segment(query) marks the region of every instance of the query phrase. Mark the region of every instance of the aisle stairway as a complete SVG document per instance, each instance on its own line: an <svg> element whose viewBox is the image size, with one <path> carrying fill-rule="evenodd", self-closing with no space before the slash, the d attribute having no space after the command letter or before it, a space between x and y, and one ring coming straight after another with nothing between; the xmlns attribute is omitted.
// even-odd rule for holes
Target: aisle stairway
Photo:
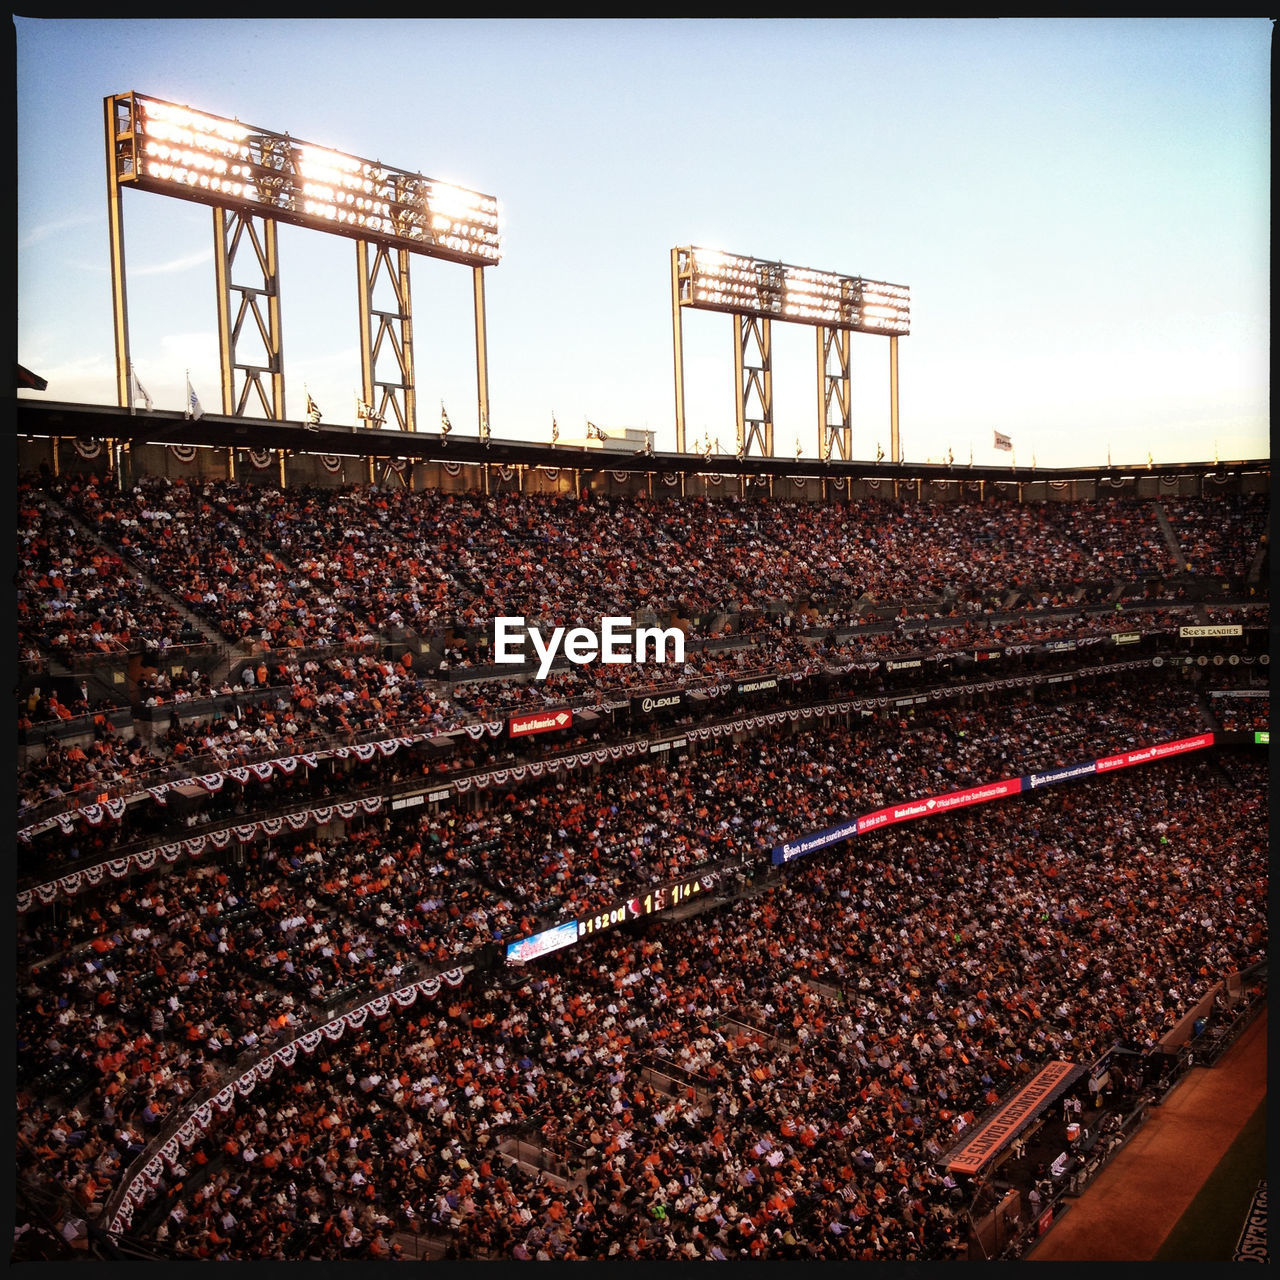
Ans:
<svg viewBox="0 0 1280 1280"><path fill-rule="evenodd" d="M1175 531L1164 509L1163 504L1158 501L1153 501L1151 505L1154 515L1176 564L1178 573L1183 574L1188 573L1188 565Z"/></svg>

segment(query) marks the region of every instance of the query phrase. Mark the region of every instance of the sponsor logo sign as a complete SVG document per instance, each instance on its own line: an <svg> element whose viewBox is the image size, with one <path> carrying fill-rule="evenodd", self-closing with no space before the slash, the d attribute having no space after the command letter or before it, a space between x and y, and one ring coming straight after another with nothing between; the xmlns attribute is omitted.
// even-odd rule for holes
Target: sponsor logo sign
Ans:
<svg viewBox="0 0 1280 1280"><path fill-rule="evenodd" d="M1198 750L1213 745L1214 736L1211 732L1201 735L1160 744L1152 745L1118 755L1100 758L1096 761L1096 770L1100 773L1169 757L1189 751Z"/></svg>
<svg viewBox="0 0 1280 1280"><path fill-rule="evenodd" d="M568 728L573 722L573 711L567 707L547 712L527 713L510 717L508 725L508 735L512 738Z"/></svg>
<svg viewBox="0 0 1280 1280"><path fill-rule="evenodd" d="M1129 644L1138 642L1141 638L1141 632L1127 632L1123 633L1111 633L1111 640L1117 645Z"/></svg>
<svg viewBox="0 0 1280 1280"><path fill-rule="evenodd" d="M941 795L907 802L882 809L859 819L859 830L930 816L1020 793L1022 789L1022 778L1013 778Z"/></svg>
<svg viewBox="0 0 1280 1280"><path fill-rule="evenodd" d="M509 944L506 950L506 959L508 963L524 963L569 945L576 943L578 936L577 921L570 921Z"/></svg>
<svg viewBox="0 0 1280 1280"><path fill-rule="evenodd" d="M1091 775L1096 772L1096 762L1091 761L1049 771L1028 775L1025 780L1025 789L1033 790L1045 786L1079 777Z"/></svg>
<svg viewBox="0 0 1280 1280"><path fill-rule="evenodd" d="M1235 637L1242 636L1243 630L1242 624L1219 624L1215 625L1196 625L1180 626L1178 633L1180 638L1204 638Z"/></svg>
<svg viewBox="0 0 1280 1280"><path fill-rule="evenodd" d="M631 712L649 713L665 709L678 708L683 705L684 697L682 692L677 691L671 693L640 696L631 698Z"/></svg>
<svg viewBox="0 0 1280 1280"><path fill-rule="evenodd" d="M806 854L856 835L861 827L857 818L811 835L788 842L774 848L772 852L772 863L777 866L789 862Z"/></svg>
<svg viewBox="0 0 1280 1280"><path fill-rule="evenodd" d="M922 659L905 659L907 660L889 661L885 661L886 669L891 671L918 668L922 666Z"/></svg>
<svg viewBox="0 0 1280 1280"><path fill-rule="evenodd" d="M737 695L773 690L778 687L778 681L776 677L771 677L752 681L741 682L736 685L736 691Z"/></svg>

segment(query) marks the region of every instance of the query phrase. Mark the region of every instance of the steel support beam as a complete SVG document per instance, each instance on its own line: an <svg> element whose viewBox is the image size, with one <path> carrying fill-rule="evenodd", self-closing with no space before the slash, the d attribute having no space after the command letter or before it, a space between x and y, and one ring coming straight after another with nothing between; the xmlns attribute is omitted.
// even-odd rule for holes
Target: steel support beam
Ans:
<svg viewBox="0 0 1280 1280"><path fill-rule="evenodd" d="M487 443L490 435L489 396L487 370L487 335L483 268L476 265L473 269L473 286L479 437Z"/></svg>
<svg viewBox="0 0 1280 1280"><path fill-rule="evenodd" d="M889 337L890 393L890 421L891 443L890 456L892 461L896 463L902 461L899 431L898 358L898 337L894 335Z"/></svg>
<svg viewBox="0 0 1280 1280"><path fill-rule="evenodd" d="M835 453L841 460L848 461L852 458L851 431L851 332L819 326L817 335L819 426L818 437L818 457L828 461ZM833 356L837 368L832 370Z"/></svg>
<svg viewBox="0 0 1280 1280"><path fill-rule="evenodd" d="M244 418L253 392L266 417L278 422L286 419L282 351L277 228L276 221L214 206L213 214L222 414ZM238 263L247 257L257 268L256 284L240 284L234 278ZM255 362L245 358L241 347L252 333L262 342ZM254 322L246 331L246 321Z"/></svg>
<svg viewBox="0 0 1280 1280"><path fill-rule="evenodd" d="M131 405L130 360L127 307L121 171L132 172L136 161L134 133L131 115L131 99L119 101L108 97L104 103L107 182L107 205L117 387L117 403L123 408Z"/></svg>
<svg viewBox="0 0 1280 1280"><path fill-rule="evenodd" d="M360 240L356 245L359 276L359 301L361 336L362 400L372 407L375 422L385 422L391 416L402 431L416 431L416 401L412 344L412 315L408 251ZM394 358L396 378L392 379L378 378L378 360L384 349L384 342ZM395 309L381 310L375 306L375 292L381 278L386 280Z"/></svg>
<svg viewBox="0 0 1280 1280"><path fill-rule="evenodd" d="M672 249L671 254L672 315L673 328L676 453L682 453L686 451L685 400L681 295L682 293L682 278L679 249ZM690 291L687 274L683 278L684 292Z"/></svg>
<svg viewBox="0 0 1280 1280"><path fill-rule="evenodd" d="M755 451L766 457L774 457L771 342L771 321L767 318L738 314L735 318L735 370L738 393L737 410L737 443L739 456L750 456ZM751 403L753 392L758 406L758 416L753 416Z"/></svg>

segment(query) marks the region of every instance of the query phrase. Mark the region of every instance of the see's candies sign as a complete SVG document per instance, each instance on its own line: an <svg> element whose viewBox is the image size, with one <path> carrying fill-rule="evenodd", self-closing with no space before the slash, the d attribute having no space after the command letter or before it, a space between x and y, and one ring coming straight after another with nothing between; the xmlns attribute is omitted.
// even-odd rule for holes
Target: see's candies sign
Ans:
<svg viewBox="0 0 1280 1280"><path fill-rule="evenodd" d="M564 708L554 711L530 713L509 717L508 733L510 738L558 730L567 728L573 723L573 714L571 709Z"/></svg>

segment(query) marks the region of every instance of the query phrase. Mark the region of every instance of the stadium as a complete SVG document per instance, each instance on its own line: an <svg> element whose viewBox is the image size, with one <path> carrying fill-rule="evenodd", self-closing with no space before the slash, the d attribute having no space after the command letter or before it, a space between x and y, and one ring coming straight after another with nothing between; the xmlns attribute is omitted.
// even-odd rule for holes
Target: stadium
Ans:
<svg viewBox="0 0 1280 1280"><path fill-rule="evenodd" d="M437 239L438 192L421 196L422 223L348 220L159 172L145 143L181 121L175 106L131 92L106 99L110 199L122 208L131 185L212 206L220 251L222 381L217 404L154 409L129 360L123 261L113 225L118 404L65 402L37 369L18 367L16 503L16 1209L13 1260L1008 1260L1030 1256L1192 1079L1211 1076L1266 1016L1269 937L1269 458L1056 468L907 461L898 443L896 343L911 331L907 288L680 247L671 250L677 448L656 450L644 430L593 430L583 441L507 439L488 429L482 277L496 259L482 196ZM376 265L364 277L365 386L352 421L285 417L276 322L265 323L266 374L244 355L236 304L277 284L234 285L230 223L269 245L277 219L353 239L388 271L423 253L474 272L479 429L473 436L414 402L408 306L390 316L374 305ZM731 314L741 337L735 452L687 439L679 388L681 316L699 306ZM768 363L770 321L817 330L824 391L816 457L777 456ZM859 458L840 341L853 331L892 344L889 457ZM624 657L608 643L617 623L636 633ZM809 311L786 309L803 279Z"/></svg>

